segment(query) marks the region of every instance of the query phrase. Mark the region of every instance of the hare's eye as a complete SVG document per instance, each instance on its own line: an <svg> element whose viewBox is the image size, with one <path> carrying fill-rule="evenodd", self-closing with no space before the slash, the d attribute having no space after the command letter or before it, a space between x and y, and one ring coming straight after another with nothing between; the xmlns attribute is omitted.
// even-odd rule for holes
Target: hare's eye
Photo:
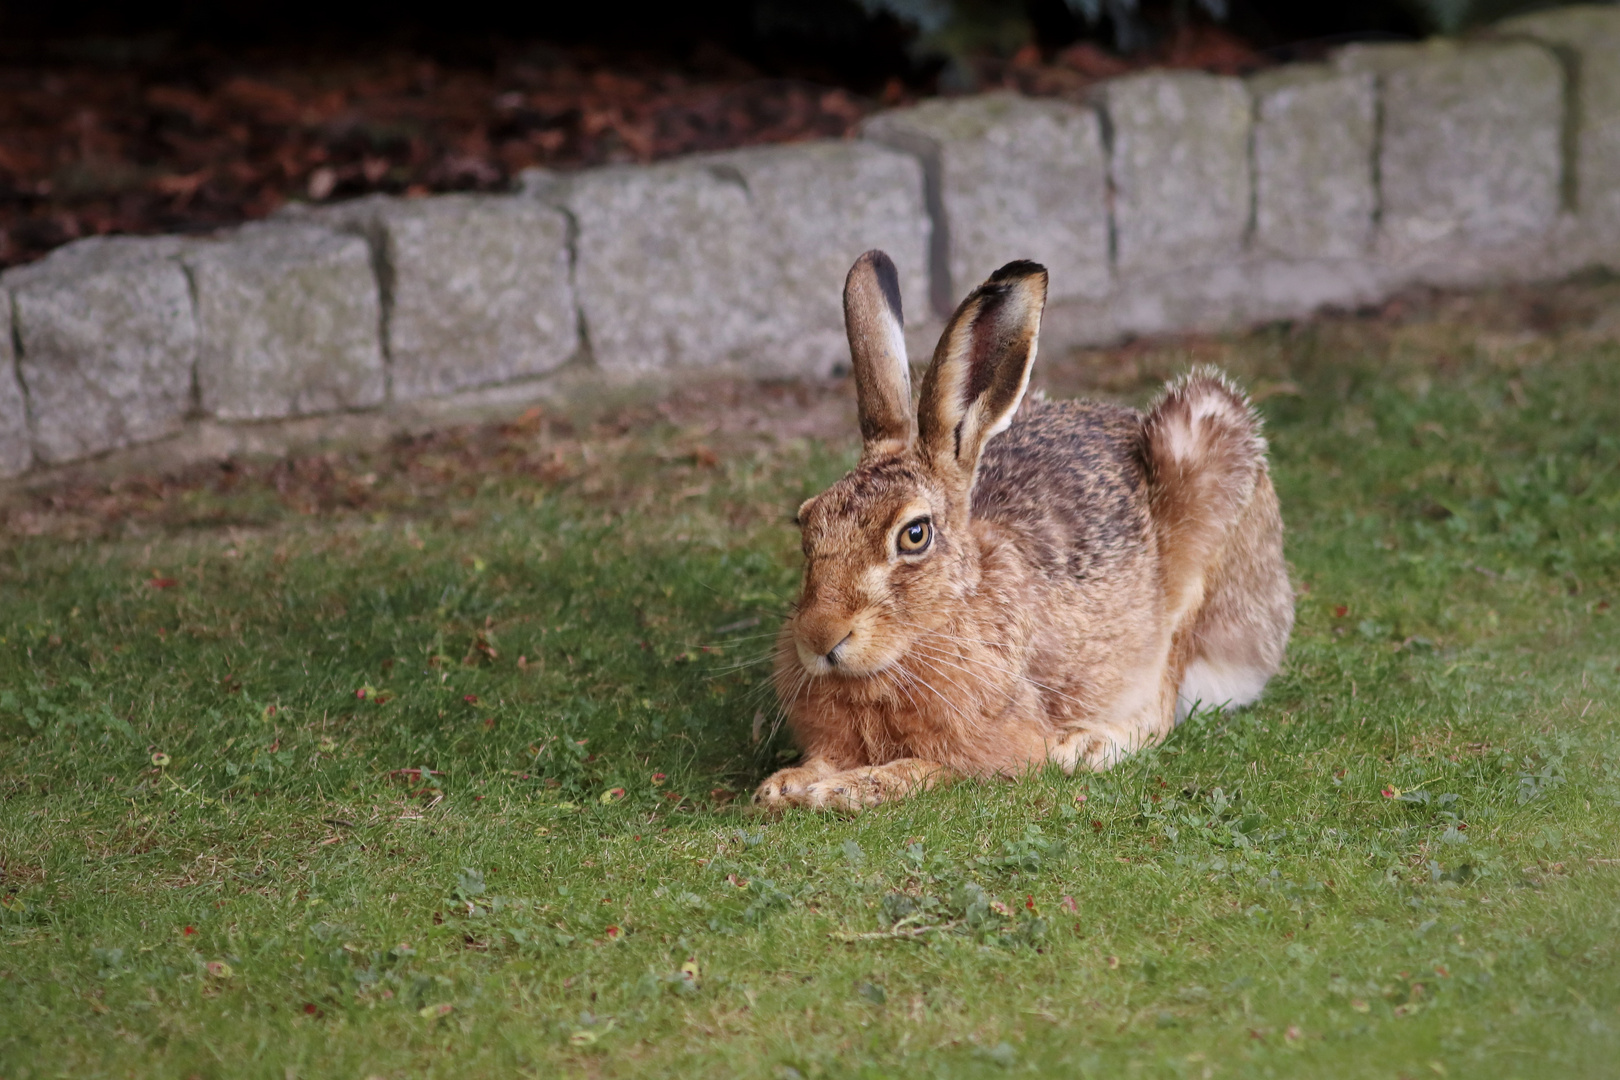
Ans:
<svg viewBox="0 0 1620 1080"><path fill-rule="evenodd" d="M926 518L919 518L903 527L897 538L897 547L902 554L917 554L927 549L931 542L932 536L931 522Z"/></svg>

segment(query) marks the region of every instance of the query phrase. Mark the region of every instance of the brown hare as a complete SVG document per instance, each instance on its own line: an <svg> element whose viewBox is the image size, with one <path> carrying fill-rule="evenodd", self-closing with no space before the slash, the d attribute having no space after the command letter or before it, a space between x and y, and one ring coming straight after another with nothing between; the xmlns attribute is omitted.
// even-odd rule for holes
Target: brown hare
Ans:
<svg viewBox="0 0 1620 1080"><path fill-rule="evenodd" d="M1282 525L1258 418L1240 391L1213 369L1175 380L1147 415L1115 404L1025 398L1046 296L1047 274L1041 265L1020 261L1003 266L960 304L942 335L913 411L896 271L889 257L875 250L859 258L847 278L844 300L863 448L857 468L798 510L805 560L801 598L779 635L774 680L803 762L769 776L754 796L761 806L860 809L962 776L1016 775L1053 761L1066 770L1104 770L1134 750L1160 741L1193 706L1233 708L1254 701L1280 665L1293 622L1293 597L1283 557Z"/></svg>

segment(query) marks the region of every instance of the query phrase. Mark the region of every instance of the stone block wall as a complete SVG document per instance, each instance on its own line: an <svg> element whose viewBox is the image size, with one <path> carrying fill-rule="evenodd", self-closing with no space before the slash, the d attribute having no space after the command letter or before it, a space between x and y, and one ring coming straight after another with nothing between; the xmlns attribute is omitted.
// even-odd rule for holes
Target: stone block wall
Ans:
<svg viewBox="0 0 1620 1080"><path fill-rule="evenodd" d="M1108 207L1108 164L1099 112L1061 102L1027 99L1005 91L972 98L930 101L915 108L878 115L864 126L865 137L908 153L922 163L933 216L930 257L935 276L933 293L910 293L918 307L926 299L940 316L946 315L966 291L1009 260L1005 252L1016 250L1048 267L1053 300L1105 297L1113 286Z"/></svg>
<svg viewBox="0 0 1620 1080"><path fill-rule="evenodd" d="M1104 101L1113 130L1111 171L1118 271L1125 277L1174 271L1191 265L1218 264L1237 258L1242 252L1248 225L1252 184L1250 167L1251 105L1245 86L1239 79L1192 73L1148 73L1120 79L1106 87Z"/></svg>
<svg viewBox="0 0 1620 1080"><path fill-rule="evenodd" d="M1506 21L1495 29L1498 36L1511 40L1524 40L1548 47L1561 65L1565 86L1564 146L1564 192L1570 225L1560 235L1560 243L1582 249L1591 261L1614 263L1612 253L1620 243L1620 124L1620 18L1612 7L1584 5L1539 13Z"/></svg>
<svg viewBox="0 0 1620 1080"><path fill-rule="evenodd" d="M576 280L582 323L593 359L607 371L629 373L721 365L764 375L823 374L847 354L841 316L841 281L856 257L875 246L890 251L901 269L903 285L917 303L926 298L929 219L924 205L922 167L910 156L871 144L826 142L708 154L653 167L614 167L567 176L532 171L523 181L526 194L565 213L575 225Z"/></svg>
<svg viewBox="0 0 1620 1080"><path fill-rule="evenodd" d="M1563 75L1551 51L1535 45L1506 42L1459 43L1439 40L1417 45L1356 46L1342 51L1336 59L1341 70L1371 73L1379 81L1383 118L1378 159L1381 192L1379 254L1396 267L1410 266L1426 279L1465 281L1490 277L1522 257L1523 247L1549 237L1559 215L1565 99Z"/></svg>
<svg viewBox="0 0 1620 1080"><path fill-rule="evenodd" d="M197 242L180 257L194 287L197 330L196 379L200 409L209 415L228 420L260 420L378 406L385 400L385 369L381 344L378 294L366 242L312 226L255 225L211 242Z"/></svg>
<svg viewBox="0 0 1620 1080"><path fill-rule="evenodd" d="M187 274L176 256L186 246L176 239L94 238L62 247L41 261L0 275L11 301L17 372L26 395L34 457L43 464L58 464L177 434L191 408L198 328Z"/></svg>
<svg viewBox="0 0 1620 1080"><path fill-rule="evenodd" d="M370 246L370 261L376 268L374 288L389 359L390 390L395 401L413 401L547 373L567 362L579 348L567 218L563 214L528 200L485 196L451 195L407 201L373 196L296 215L364 239Z"/></svg>
<svg viewBox="0 0 1620 1080"><path fill-rule="evenodd" d="M11 307L7 304L0 306L0 332L4 332L0 345L0 476L19 475L28 469L34 457L28 421L27 403L17 378L13 345Z"/></svg>
<svg viewBox="0 0 1620 1080"><path fill-rule="evenodd" d="M823 376L848 362L839 302L844 273L862 251L882 247L895 259L918 352L961 296L1006 260L1033 257L1051 271L1047 345L1107 342L1131 334L1208 330L1375 301L1410 282L1457 284L1561 275L1594 265L1620 269L1620 6L1587 4L1510 20L1468 40L1345 47L1326 63L1295 65L1240 79L1190 73L1142 73L1106 83L1086 101L1030 100L1007 93L937 100L870 118L858 139L766 147L563 175L532 170L514 195L383 198L287 210L272 220L208 237L81 240L0 278L0 478L34 473L134 447L194 442L197 454L271 442L264 432L354 421L349 429L384 434L396 418L462 400L530 402L554 392L719 371L775 376Z"/></svg>
<svg viewBox="0 0 1620 1080"><path fill-rule="evenodd" d="M1374 216L1378 208L1377 171L1375 167L1377 101L1375 79L1366 73L1340 73L1325 65L1302 64L1250 79L1254 108L1253 153L1255 211L1253 245L1260 255L1288 259L1359 259L1368 253L1374 234Z"/></svg>

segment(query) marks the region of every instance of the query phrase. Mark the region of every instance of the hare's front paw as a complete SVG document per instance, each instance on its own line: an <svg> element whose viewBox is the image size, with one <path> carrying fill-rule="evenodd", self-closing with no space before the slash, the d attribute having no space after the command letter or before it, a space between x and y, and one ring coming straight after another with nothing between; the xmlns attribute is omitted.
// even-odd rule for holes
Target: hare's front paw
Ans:
<svg viewBox="0 0 1620 1080"><path fill-rule="evenodd" d="M756 795L756 802L769 808L796 806L819 810L826 809L852 813L951 781L957 775L945 766L920 759L901 759L881 766L834 770L829 767L782 770L767 780Z"/></svg>
<svg viewBox="0 0 1620 1080"><path fill-rule="evenodd" d="M814 809L828 809L849 813L857 812L865 808L878 805L885 801L885 792L879 769L858 768L832 774L807 785L801 805Z"/></svg>
<svg viewBox="0 0 1620 1080"><path fill-rule="evenodd" d="M807 791L812 784L835 771L827 764L820 762L811 762L803 766L783 769L774 774L761 784L754 796L754 803L768 809L779 809L791 806L804 806L811 805L807 800Z"/></svg>
<svg viewBox="0 0 1620 1080"><path fill-rule="evenodd" d="M818 810L831 809L852 812L884 801L883 787L874 769L866 767L839 771L823 763L811 763L803 767L784 769L772 775L757 789L754 800L757 805L774 810L796 807Z"/></svg>

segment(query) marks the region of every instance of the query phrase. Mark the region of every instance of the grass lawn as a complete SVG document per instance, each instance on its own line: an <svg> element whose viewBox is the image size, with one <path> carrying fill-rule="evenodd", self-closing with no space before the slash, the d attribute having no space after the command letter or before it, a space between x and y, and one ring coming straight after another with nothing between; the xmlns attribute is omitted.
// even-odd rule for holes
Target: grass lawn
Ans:
<svg viewBox="0 0 1620 1080"><path fill-rule="evenodd" d="M1620 1060L1620 611L1620 362L1618 286L1597 282L1532 292L1412 299L1385 311L1245 334L1042 357L1046 385L1145 403L1158 379L1197 360L1224 363L1262 398L1300 597L1287 668L1252 710L1192 718L1163 746L1102 775L966 784L852 817L755 814L745 793L794 752L775 727L762 656L798 577L792 508L851 464L856 448L849 387L721 384L581 417L541 414L383 449L9 497L0 541L0 1077L839 1076L1444 1077L1614 1076Z"/></svg>

